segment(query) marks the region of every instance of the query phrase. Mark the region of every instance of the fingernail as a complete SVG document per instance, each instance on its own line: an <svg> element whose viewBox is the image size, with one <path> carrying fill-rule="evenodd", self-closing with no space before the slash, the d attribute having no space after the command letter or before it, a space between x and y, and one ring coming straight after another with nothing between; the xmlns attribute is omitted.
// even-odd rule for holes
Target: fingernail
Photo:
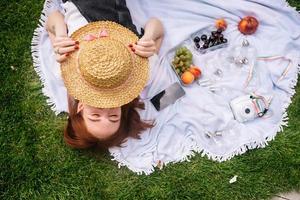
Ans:
<svg viewBox="0 0 300 200"><path fill-rule="evenodd" d="M67 53L65 54L67 58L70 54L68 53Z"/></svg>
<svg viewBox="0 0 300 200"><path fill-rule="evenodd" d="M79 43L79 41L75 41L75 44L78 45Z"/></svg>
<svg viewBox="0 0 300 200"><path fill-rule="evenodd" d="M79 49L79 46L75 46L75 49Z"/></svg>
<svg viewBox="0 0 300 200"><path fill-rule="evenodd" d="M131 48L134 53L135 51L135 49L133 48Z"/></svg>
<svg viewBox="0 0 300 200"><path fill-rule="evenodd" d="M137 42L134 43L137 45Z"/></svg>
<svg viewBox="0 0 300 200"><path fill-rule="evenodd" d="M132 47L134 46L131 44L129 44L130 49Z"/></svg>

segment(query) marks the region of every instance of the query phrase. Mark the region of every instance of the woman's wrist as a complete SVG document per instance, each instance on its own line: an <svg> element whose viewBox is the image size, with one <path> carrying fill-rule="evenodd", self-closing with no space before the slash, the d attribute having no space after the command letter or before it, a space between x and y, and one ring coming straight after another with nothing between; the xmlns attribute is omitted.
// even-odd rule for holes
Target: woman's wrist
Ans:
<svg viewBox="0 0 300 200"><path fill-rule="evenodd" d="M58 11L55 11L49 15L47 22L47 31L48 31L56 37L67 37L67 27L64 21L64 17L63 14Z"/></svg>
<svg viewBox="0 0 300 200"><path fill-rule="evenodd" d="M54 27L56 28L55 32L55 36L58 37L68 37L67 31L66 27Z"/></svg>
<svg viewBox="0 0 300 200"><path fill-rule="evenodd" d="M145 41L151 41L151 40L155 41L156 39L154 34L149 32L144 32L146 33L142 36L142 40Z"/></svg>
<svg viewBox="0 0 300 200"><path fill-rule="evenodd" d="M143 38L148 39L146 40L151 40L155 41L163 36L163 27L160 21L161 20L159 20L155 18L152 18L146 23L145 28L145 32Z"/></svg>

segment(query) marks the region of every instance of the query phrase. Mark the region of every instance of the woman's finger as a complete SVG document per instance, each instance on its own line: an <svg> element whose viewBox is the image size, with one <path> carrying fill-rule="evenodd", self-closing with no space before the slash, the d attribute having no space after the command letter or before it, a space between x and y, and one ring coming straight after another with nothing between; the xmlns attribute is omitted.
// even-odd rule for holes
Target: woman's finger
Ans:
<svg viewBox="0 0 300 200"><path fill-rule="evenodd" d="M133 49L145 52L155 52L156 51L156 47L154 46L150 46L146 47L138 45L133 45L132 47Z"/></svg>
<svg viewBox="0 0 300 200"><path fill-rule="evenodd" d="M135 50L134 53L142 57L148 58L149 57L153 55L155 53L153 52L146 52L138 50Z"/></svg>
<svg viewBox="0 0 300 200"><path fill-rule="evenodd" d="M78 42L72 40L68 40L66 41L54 42L53 45L54 48L58 48L57 47L59 48L72 46L77 45L78 45Z"/></svg>
<svg viewBox="0 0 300 200"><path fill-rule="evenodd" d="M58 46L57 50L58 52L56 53L61 54L63 54L72 52L80 48L78 47L80 46L74 45L76 46L64 47L59 48Z"/></svg>
<svg viewBox="0 0 300 200"><path fill-rule="evenodd" d="M58 42L67 41L75 41L69 37L55 37L54 40L54 42Z"/></svg>
<svg viewBox="0 0 300 200"><path fill-rule="evenodd" d="M64 62L67 58L68 56L68 54L61 54L63 55L56 54L56 61L60 63Z"/></svg>
<svg viewBox="0 0 300 200"><path fill-rule="evenodd" d="M155 46L155 42L152 40L144 40L146 41L142 40L139 40L139 42L138 40L136 44L142 46L146 47Z"/></svg>

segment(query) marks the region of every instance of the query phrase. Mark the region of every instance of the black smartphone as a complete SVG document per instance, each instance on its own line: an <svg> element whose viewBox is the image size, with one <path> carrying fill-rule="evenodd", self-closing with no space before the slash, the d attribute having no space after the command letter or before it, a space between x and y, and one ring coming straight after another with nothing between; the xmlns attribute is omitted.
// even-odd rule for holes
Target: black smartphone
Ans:
<svg viewBox="0 0 300 200"><path fill-rule="evenodd" d="M175 83L174 83L164 90L155 95L154 97L150 99L151 102L156 109L158 111L159 111L174 103L180 98L185 95L185 92L178 82L177 82Z"/></svg>

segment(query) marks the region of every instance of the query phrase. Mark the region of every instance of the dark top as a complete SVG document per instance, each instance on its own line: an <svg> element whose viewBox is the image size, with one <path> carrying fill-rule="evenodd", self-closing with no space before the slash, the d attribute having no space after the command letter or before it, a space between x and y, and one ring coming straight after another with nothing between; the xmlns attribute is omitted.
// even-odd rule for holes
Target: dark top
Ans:
<svg viewBox="0 0 300 200"><path fill-rule="evenodd" d="M75 5L88 22L91 22L104 20L113 21L122 25L128 28L132 31L139 36L135 25L133 24L131 16L129 11L126 5L126 1L124 0L68 0L71 1ZM63 0L63 2L69 1L67 0Z"/></svg>

